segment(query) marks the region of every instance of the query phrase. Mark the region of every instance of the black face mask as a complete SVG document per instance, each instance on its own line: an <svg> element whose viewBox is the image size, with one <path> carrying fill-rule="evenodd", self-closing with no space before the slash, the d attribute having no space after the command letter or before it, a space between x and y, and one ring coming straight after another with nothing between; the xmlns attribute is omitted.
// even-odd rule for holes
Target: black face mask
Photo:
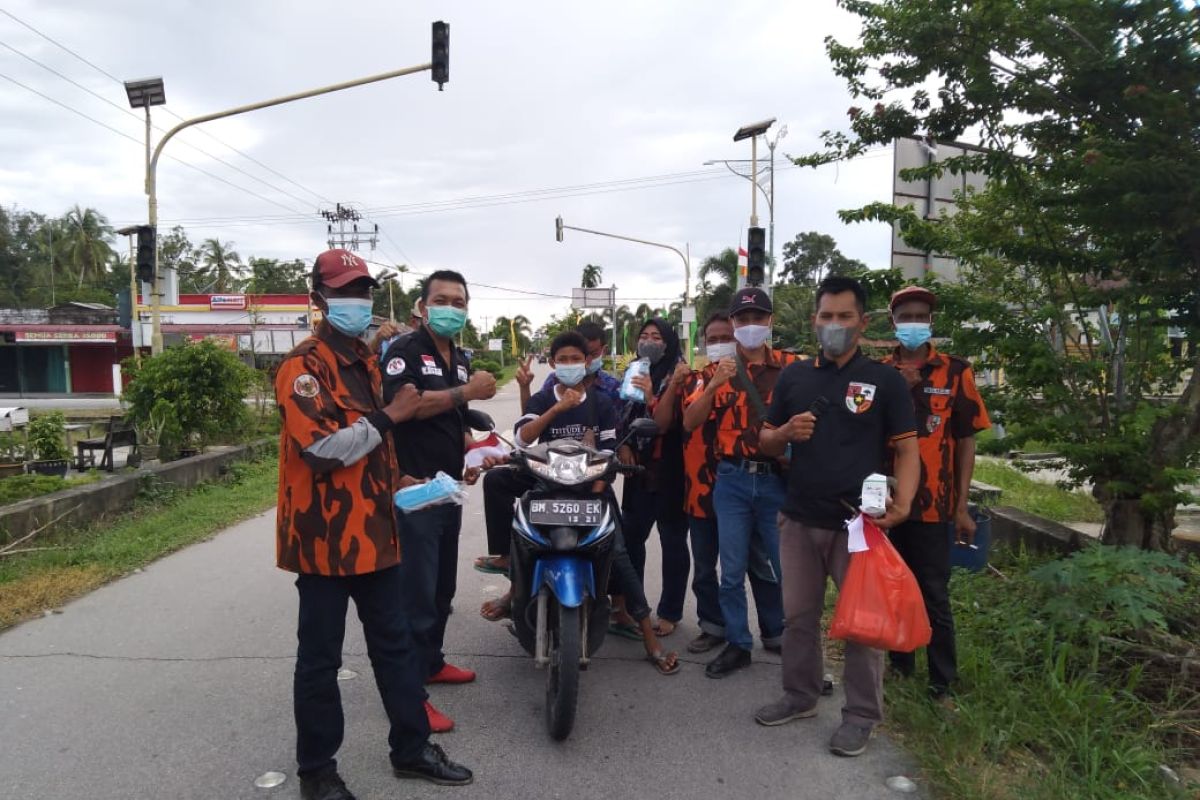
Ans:
<svg viewBox="0 0 1200 800"><path fill-rule="evenodd" d="M666 344L662 342L648 341L638 343L637 352L639 357L647 359L653 364L657 363L665 354L666 348Z"/></svg>

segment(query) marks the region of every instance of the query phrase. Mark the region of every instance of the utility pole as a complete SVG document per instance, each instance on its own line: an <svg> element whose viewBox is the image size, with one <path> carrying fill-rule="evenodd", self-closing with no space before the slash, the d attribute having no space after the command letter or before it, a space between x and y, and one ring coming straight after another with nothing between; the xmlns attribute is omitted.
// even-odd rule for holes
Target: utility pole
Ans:
<svg viewBox="0 0 1200 800"><path fill-rule="evenodd" d="M55 296L55 284L54 261L53 238L53 223L51 220L47 225L47 230L49 241L50 278L51 298L51 305L56 305Z"/></svg>
<svg viewBox="0 0 1200 800"><path fill-rule="evenodd" d="M363 244L367 244L372 252L376 249L378 242L379 226L375 223L372 229L359 230L359 223L362 219L361 213L348 205L338 203L334 210L323 210L318 213L327 221L328 245L330 249L343 249L358 252ZM336 223L337 229L333 229Z"/></svg>

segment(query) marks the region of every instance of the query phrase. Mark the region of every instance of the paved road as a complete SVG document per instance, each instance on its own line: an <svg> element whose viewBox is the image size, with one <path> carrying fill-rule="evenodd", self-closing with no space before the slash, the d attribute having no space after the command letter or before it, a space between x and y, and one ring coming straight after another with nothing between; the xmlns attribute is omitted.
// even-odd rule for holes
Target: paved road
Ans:
<svg viewBox="0 0 1200 800"><path fill-rule="evenodd" d="M28 623L0 636L0 798L130 800L141 798L296 798L290 686L294 647L295 595L289 575L274 569L273 513L243 523L65 607L64 612ZM341 684L347 715L347 739L340 758L342 772L359 798L424 797L469 798L762 798L867 800L894 796L883 781L912 767L888 740L878 736L865 757L843 761L828 754L825 745L839 718L840 694L823 702L820 717L771 730L754 724L751 711L779 691L778 658L757 650L753 667L721 682L704 678L701 659L690 657L679 675L659 678L641 658L641 645L611 638L583 680L577 726L567 743L553 743L543 730L543 677L507 632L477 615L478 603L501 590L501 580L472 571L469 558L484 550L481 499L476 491L466 508L456 613L450 620L447 645L454 661L480 670L479 682L463 687L432 687L433 701L458 721L458 731L437 738L451 755L476 769L475 785L457 790L396 781L387 769L385 720L356 623L350 622L344 664L359 676ZM515 385L486 406L503 424L515 417ZM288 773L288 781L276 789L255 789L253 780L270 769ZM668 642L679 649L696 633L693 608L689 603L687 622ZM651 579L651 600L656 599L658 581Z"/></svg>

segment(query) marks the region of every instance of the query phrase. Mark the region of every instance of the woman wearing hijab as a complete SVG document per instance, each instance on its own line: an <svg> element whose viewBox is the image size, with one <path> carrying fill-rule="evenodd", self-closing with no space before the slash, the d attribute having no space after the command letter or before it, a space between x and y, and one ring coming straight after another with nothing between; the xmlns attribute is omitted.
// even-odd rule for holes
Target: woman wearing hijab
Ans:
<svg viewBox="0 0 1200 800"><path fill-rule="evenodd" d="M634 440L621 455L624 460L633 460L647 469L643 474L626 477L622 505L626 545L633 564L644 584L646 544L652 528L657 526L662 549L662 593L656 612L656 635L666 636L673 632L682 618L690 570L690 553L688 547L688 524L684 506L683 440L681 422L677 419L656 438ZM639 417L652 417L659 397L671 397L689 373L681 353L679 338L668 322L655 317L644 324L639 335L637 347L638 357L650 361L649 374L634 379L634 384L643 391L647 402L628 404L625 416L625 424Z"/></svg>

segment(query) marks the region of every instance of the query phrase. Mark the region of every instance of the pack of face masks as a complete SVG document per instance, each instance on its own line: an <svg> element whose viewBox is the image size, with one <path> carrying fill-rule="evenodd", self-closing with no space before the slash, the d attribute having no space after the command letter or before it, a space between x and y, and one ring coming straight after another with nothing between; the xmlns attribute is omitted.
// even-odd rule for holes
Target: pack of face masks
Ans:
<svg viewBox="0 0 1200 800"><path fill-rule="evenodd" d="M424 483L407 487L396 492L394 500L396 506L400 511L409 512L433 506L451 503L461 505L466 501L467 493L463 484L443 472L439 471L434 478Z"/></svg>
<svg viewBox="0 0 1200 800"><path fill-rule="evenodd" d="M632 384L633 378L639 375L648 375L650 371L650 360L645 358L633 361L626 370L619 393L620 397L627 401L638 403L645 403L646 399L643 391Z"/></svg>

